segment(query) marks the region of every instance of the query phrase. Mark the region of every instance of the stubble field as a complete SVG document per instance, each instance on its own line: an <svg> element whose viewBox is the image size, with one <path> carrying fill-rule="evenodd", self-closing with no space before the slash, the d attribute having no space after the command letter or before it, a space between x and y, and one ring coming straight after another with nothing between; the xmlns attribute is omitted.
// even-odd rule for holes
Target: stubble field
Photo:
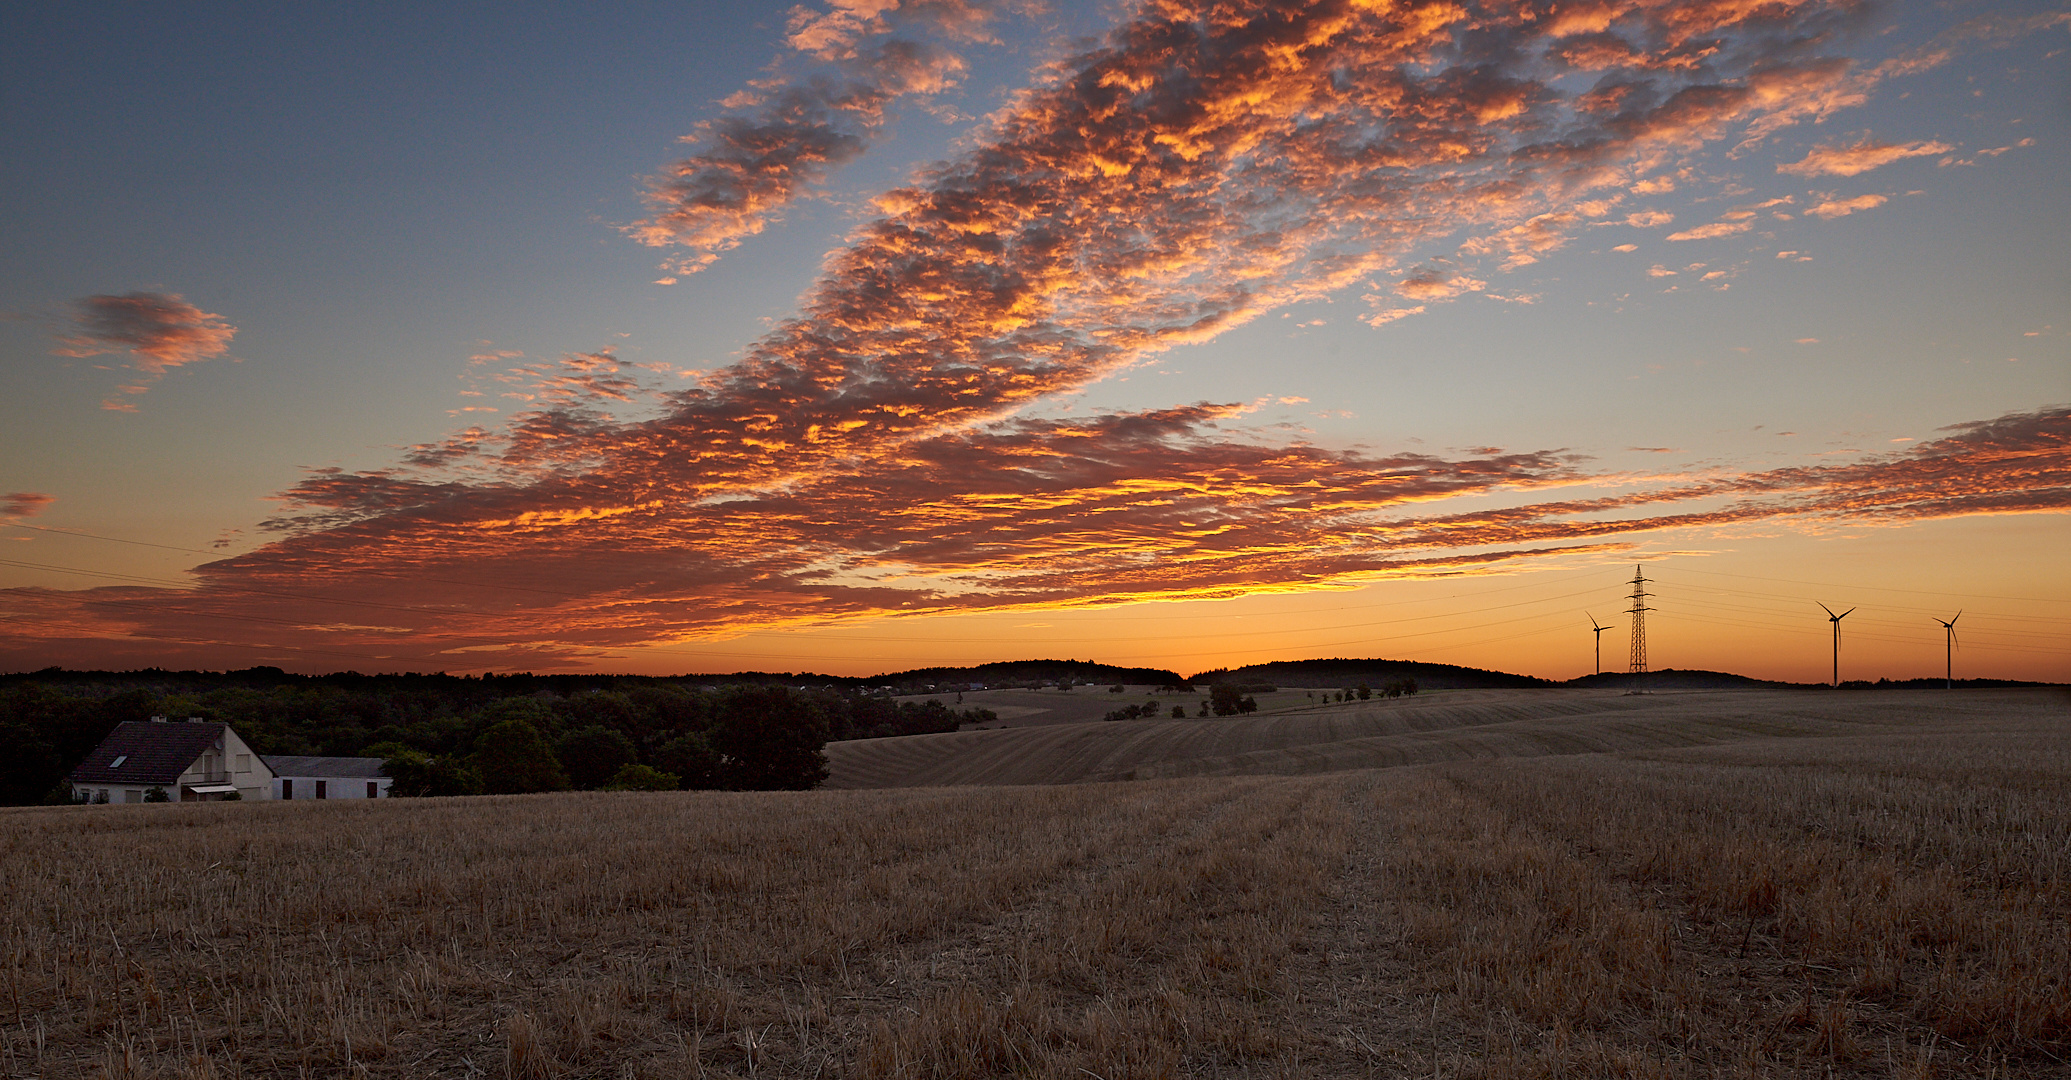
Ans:
<svg viewBox="0 0 2071 1080"><path fill-rule="evenodd" d="M1914 693L1633 699L1635 710L1567 695L1480 702L1480 718L1348 706L1335 739L1259 732L1210 752L1155 759L1200 775L1122 783L744 794L587 794L424 801L83 807L0 812L1 1073L13 1077L709 1077L1610 1076L2071 1076L2071 717L2055 692ZM1409 764L1329 772L1366 739Z"/></svg>

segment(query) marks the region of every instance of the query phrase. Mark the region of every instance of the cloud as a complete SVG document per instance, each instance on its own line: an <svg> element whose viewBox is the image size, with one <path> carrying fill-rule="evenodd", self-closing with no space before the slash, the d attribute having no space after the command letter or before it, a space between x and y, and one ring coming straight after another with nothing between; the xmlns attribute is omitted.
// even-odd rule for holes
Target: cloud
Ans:
<svg viewBox="0 0 2071 1080"><path fill-rule="evenodd" d="M565 665L626 645L892 615L1108 604L1322 588L1377 576L1508 565L1575 551L1616 550L1651 532L1775 523L1812 529L1982 514L2071 512L2071 409L2053 408L1952 426L1931 443L1850 463L1668 478L1650 485L1590 471L1570 453L1478 450L1467 456L1373 455L1276 442L1230 427L1241 406L1204 405L1067 420L1011 420L911 443L903 453L778 490L686 505L657 492L627 493L572 476L542 492L326 472L297 488L299 499L349 511L340 522L197 568L199 590L99 589L76 594L19 588L0 595L0 658L56 649L51 625L143 639L201 642L217 656L235 656L234 645L368 654L396 664L453 669L504 662L482 652L528 642L508 663ZM1449 513L1449 500L1468 497L1504 506ZM1571 497L1562 490L1609 487L1621 493Z"/></svg>
<svg viewBox="0 0 2071 1080"><path fill-rule="evenodd" d="M47 494L28 492L15 492L0 496L0 518L17 519L32 517L40 514L43 509L55 501L55 497Z"/></svg>
<svg viewBox="0 0 2071 1080"><path fill-rule="evenodd" d="M1664 226L1671 223L1674 219L1674 215L1668 212L1658 211L1646 211L1629 214L1625 219L1625 224L1640 228L1650 228Z"/></svg>
<svg viewBox="0 0 2071 1080"><path fill-rule="evenodd" d="M1827 219L1850 215L1858 211L1874 208L1888 202L1888 196L1877 194L1867 194L1844 200L1827 199L1806 210L1806 214Z"/></svg>
<svg viewBox="0 0 2071 1080"><path fill-rule="evenodd" d="M1752 221L1748 220L1716 222L1671 234L1665 238L1670 241L1685 241L1709 239L1746 232L1752 228Z"/></svg>
<svg viewBox="0 0 2071 1080"><path fill-rule="evenodd" d="M668 286L709 266L748 237L761 232L791 202L812 190L838 167L863 155L885 125L889 106L900 97L936 95L957 86L968 65L943 42L978 40L992 15L989 5L951 0L835 0L827 9L793 8L786 44L820 63L823 69L796 79L765 80L727 100L731 113L703 123L684 140L697 150L649 180L645 196L651 215L624 227L627 233L650 247L687 247L690 252L663 264L671 272L654 283Z"/></svg>
<svg viewBox="0 0 2071 1080"><path fill-rule="evenodd" d="M117 389L121 395L140 395L168 369L225 355L237 329L218 315L202 311L178 294L139 292L122 295L93 295L76 301L72 332L60 337L54 355L78 358L125 352L131 355L131 365L142 377ZM137 407L120 397L111 397L101 403L104 410L134 412Z"/></svg>
<svg viewBox="0 0 2071 1080"><path fill-rule="evenodd" d="M1945 143L1924 140L1901 144L1877 143L1866 136L1857 143L1846 145L1825 145L1814 148L1803 160L1793 163L1778 163L1776 172L1807 177L1826 175L1852 177L1890 163L1912 157L1948 154L1955 148Z"/></svg>
<svg viewBox="0 0 2071 1080"><path fill-rule="evenodd" d="M1417 269L1395 284L1396 291L1412 299L1429 301L1450 299L1466 292L1479 292L1486 288L1487 283L1442 267Z"/></svg>
<svg viewBox="0 0 2071 1080"><path fill-rule="evenodd" d="M480 370L520 411L504 424L404 449L389 469L313 472L283 495L268 544L197 568L195 590L13 591L0 634L33 634L31 624L154 637L217 650L259 645L380 656L389 667L571 666L604 650L810 623L912 613L1110 603L1308 589L1438 567L1497 565L1711 519L1691 503L1738 499L1745 517L1816 520L1832 500L1875 493L1886 471L1708 478L1606 500L1552 500L1545 493L1573 486L1623 483L1559 448L1442 457L1311 446L1243 428L1242 405L1198 404L1067 419L1042 416L1044 405L1175 348L1371 281L1387 321L1473 292L1488 294L1479 270L1438 256L1526 257L1565 245L1639 170L1718 142L1737 146L1825 113L1860 95L1847 59L1824 53L1856 6L1593 3L1554 18L1503 5L1150 4L1022 93L962 152L882 196L795 312L728 366L659 392L609 350ZM747 236L874 135L891 84L869 73L904 8L856 3L791 26L801 48L841 70L760 88L700 133L697 153L659 187L651 241L689 246L693 263ZM1973 468L1979 510L1946 500L1956 488L1891 496L1888 516L1929 505L1996 513L1985 506L2061 510L2063 447L2021 471L1969 454L1957 435L1940 445ZM1548 58L1568 36L1616 34L1622 54L1599 39L1590 90ZM1464 497L1509 504L1497 516L1448 515L1445 504ZM1752 228L1753 213L1681 234L1726 235ZM2032 418L2029 435L2062 431L2061 414ZM409 626L407 641L348 629Z"/></svg>

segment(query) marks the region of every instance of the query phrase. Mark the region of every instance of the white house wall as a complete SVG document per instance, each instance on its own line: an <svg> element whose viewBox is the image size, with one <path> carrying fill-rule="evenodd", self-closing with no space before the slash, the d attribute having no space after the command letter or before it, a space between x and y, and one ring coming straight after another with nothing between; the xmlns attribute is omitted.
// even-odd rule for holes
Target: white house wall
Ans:
<svg viewBox="0 0 2071 1080"><path fill-rule="evenodd" d="M247 800L272 798L277 789L272 772L261 758L226 724L222 735L215 747L205 751L179 779L179 789L169 789L168 793L174 801L180 801L180 790L189 785L229 783L236 787L241 798Z"/></svg>
<svg viewBox="0 0 2071 1080"><path fill-rule="evenodd" d="M319 781L326 783L325 799L364 799L368 797L367 784L377 784L377 798L388 798L391 779L387 777L326 777L274 776L271 781L266 798L283 799L282 781L292 781L292 799L297 801L318 799L316 786Z"/></svg>
<svg viewBox="0 0 2071 1080"><path fill-rule="evenodd" d="M271 798L273 774L261 757L256 753L226 724L223 738L216 749L206 752L181 779L182 786L193 783L228 782L236 787L241 798L247 800ZM227 773L228 779L204 779L205 765L216 765L213 777L221 778ZM209 761L213 754L215 762Z"/></svg>

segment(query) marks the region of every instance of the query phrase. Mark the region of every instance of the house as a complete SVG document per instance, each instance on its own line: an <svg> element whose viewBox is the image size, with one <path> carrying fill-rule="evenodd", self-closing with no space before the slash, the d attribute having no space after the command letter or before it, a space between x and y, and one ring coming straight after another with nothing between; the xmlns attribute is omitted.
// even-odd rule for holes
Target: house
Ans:
<svg viewBox="0 0 2071 1080"><path fill-rule="evenodd" d="M273 776L269 797L277 799L360 799L389 797L390 778L382 774L383 758L365 757L269 756L264 759Z"/></svg>
<svg viewBox="0 0 2071 1080"><path fill-rule="evenodd" d="M67 778L75 797L90 802L142 803L153 789L163 792L169 801L218 801L235 796L241 799L267 799L274 773L227 724L199 721L169 722L163 717L154 717L150 722L121 722Z"/></svg>

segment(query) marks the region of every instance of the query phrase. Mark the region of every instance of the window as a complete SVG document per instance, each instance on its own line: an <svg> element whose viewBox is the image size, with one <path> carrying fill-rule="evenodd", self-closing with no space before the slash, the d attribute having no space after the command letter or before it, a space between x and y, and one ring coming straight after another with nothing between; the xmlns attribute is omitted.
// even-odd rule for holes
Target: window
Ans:
<svg viewBox="0 0 2071 1080"><path fill-rule="evenodd" d="M121 767L128 755L118 755L111 763L109 767L112 769Z"/></svg>
<svg viewBox="0 0 2071 1080"><path fill-rule="evenodd" d="M242 773L247 773L251 771L250 754L238 754L236 758L236 771Z"/></svg>
<svg viewBox="0 0 2071 1080"><path fill-rule="evenodd" d="M285 777L280 780L281 786L281 798L284 800L293 800L293 780Z"/></svg>
<svg viewBox="0 0 2071 1080"><path fill-rule="evenodd" d="M379 786L377 781L368 781L366 785L367 789L366 798L373 799L379 797Z"/></svg>
<svg viewBox="0 0 2071 1080"><path fill-rule="evenodd" d="M141 803L143 800L143 792L136 789L129 789L124 792L124 803Z"/></svg>
<svg viewBox="0 0 2071 1080"><path fill-rule="evenodd" d="M327 798L327 781L320 779L315 781L315 798L320 800Z"/></svg>

